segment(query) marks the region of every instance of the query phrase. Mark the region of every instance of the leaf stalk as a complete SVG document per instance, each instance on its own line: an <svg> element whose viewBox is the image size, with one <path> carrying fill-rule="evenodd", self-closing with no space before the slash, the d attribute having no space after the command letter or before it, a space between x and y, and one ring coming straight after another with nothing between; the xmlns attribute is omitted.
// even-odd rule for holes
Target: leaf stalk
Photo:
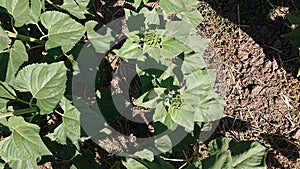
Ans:
<svg viewBox="0 0 300 169"><path fill-rule="evenodd" d="M27 41L43 45L46 43L45 41L34 38L27 36L17 33L14 33L9 31L5 31L9 37L14 38L15 38L19 39L23 41Z"/></svg>

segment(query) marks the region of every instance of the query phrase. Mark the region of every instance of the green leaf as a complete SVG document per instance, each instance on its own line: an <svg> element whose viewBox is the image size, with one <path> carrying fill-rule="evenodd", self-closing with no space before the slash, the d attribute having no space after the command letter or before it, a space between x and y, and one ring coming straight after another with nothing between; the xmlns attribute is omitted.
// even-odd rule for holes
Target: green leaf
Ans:
<svg viewBox="0 0 300 169"><path fill-rule="evenodd" d="M7 70L6 79L5 81L10 84L13 84L16 75L20 67L24 62L28 61L28 56L26 52L26 49L22 42L23 41L16 40L13 46L10 50L9 55L8 67Z"/></svg>
<svg viewBox="0 0 300 169"><path fill-rule="evenodd" d="M54 11L50 11L43 13L41 16L41 21L44 26L48 29L48 35L49 39L46 43L46 50L48 50L56 48L61 48L62 52L66 53L72 49L75 45L81 38L85 32L86 30L84 26L72 19L66 14L60 12Z"/></svg>
<svg viewBox="0 0 300 169"><path fill-rule="evenodd" d="M29 15L29 22L32 23L37 23L39 21L41 14L42 10L41 12L42 8L42 4L40 0L31 0L30 3L31 5Z"/></svg>
<svg viewBox="0 0 300 169"><path fill-rule="evenodd" d="M0 26L0 51L1 51L7 48L9 43L9 37L8 36L2 28Z"/></svg>
<svg viewBox="0 0 300 169"><path fill-rule="evenodd" d="M154 89L147 92L138 98L138 99L134 102L140 106L142 106L146 108L155 108L160 99L164 97L164 91L167 89L163 88L154 88Z"/></svg>
<svg viewBox="0 0 300 169"><path fill-rule="evenodd" d="M137 43L140 41L138 36L130 36L119 50L114 50L114 51L118 56L127 61L130 59L137 59L143 55L142 49L141 49L139 44Z"/></svg>
<svg viewBox="0 0 300 169"><path fill-rule="evenodd" d="M233 169L233 164L231 156L230 151L229 152L228 150L223 152L215 154L207 158L202 161L202 168L205 169Z"/></svg>
<svg viewBox="0 0 300 169"><path fill-rule="evenodd" d="M283 38L290 40L293 45L297 47L300 47L300 28L299 26L297 27L291 32L287 34L282 35Z"/></svg>
<svg viewBox="0 0 300 169"><path fill-rule="evenodd" d="M203 20L203 18L201 14L197 9L198 4L197 0L164 0L159 2L160 6L160 7L164 9L166 11L170 13L181 13L179 14L183 15L183 21L186 21L184 22L189 23L195 27L197 27Z"/></svg>
<svg viewBox="0 0 300 169"><path fill-rule="evenodd" d="M187 89L186 88L185 92L196 95L210 92L214 85L216 77L216 71L211 69L206 69L208 70L198 70L191 73L185 76L186 81L186 85Z"/></svg>
<svg viewBox="0 0 300 169"><path fill-rule="evenodd" d="M169 151L172 150L173 146L172 148L172 142L169 136L168 135L164 135L158 138L156 136L155 141L155 146L159 151L164 153Z"/></svg>
<svg viewBox="0 0 300 169"><path fill-rule="evenodd" d="M92 44L97 52L101 53L105 53L109 51L111 47L111 46L115 40L113 33L113 30L105 26L102 27L96 31L94 30L98 25L99 24L95 21L87 21L85 25L87 29L87 36L89 40Z"/></svg>
<svg viewBox="0 0 300 169"><path fill-rule="evenodd" d="M193 28L191 24L181 21L171 21L166 23L166 35L172 36L173 37L178 40L186 44L187 39L189 36L192 29ZM194 45L196 45L195 43Z"/></svg>
<svg viewBox="0 0 300 169"><path fill-rule="evenodd" d="M152 26L156 26L154 28L156 28L159 24L160 26L160 20L159 15L155 9L152 9L151 11L146 8L142 8L139 13L145 16L145 20L144 22L148 28L153 28Z"/></svg>
<svg viewBox="0 0 300 169"><path fill-rule="evenodd" d="M6 104L10 101L8 100L12 100L15 99L16 95L16 94L12 88L6 83L4 82L0 82L0 98L1 96L0 101L0 112L6 112L7 107Z"/></svg>
<svg viewBox="0 0 300 169"><path fill-rule="evenodd" d="M185 45L174 38L171 38L167 36L165 36L162 40L160 52L161 55L167 58L173 58L182 53L189 50L189 48Z"/></svg>
<svg viewBox="0 0 300 169"><path fill-rule="evenodd" d="M132 158L126 158L126 160L122 160L122 164L128 169L146 169L148 168L141 163Z"/></svg>
<svg viewBox="0 0 300 169"><path fill-rule="evenodd" d="M159 102L157 105L153 118L154 121L156 122L160 122L164 124L167 128L171 130L175 130L177 126L177 125L172 119L170 115L167 111L165 107L162 102Z"/></svg>
<svg viewBox="0 0 300 169"><path fill-rule="evenodd" d="M40 114L50 114L62 98L65 91L67 78L66 75L66 69L63 62L56 62L58 63L53 63L49 65L44 63L40 64L33 64L25 67L18 73L15 81L13 86L18 90L22 92L30 92L33 97L37 99L37 104L41 110Z"/></svg>
<svg viewBox="0 0 300 169"><path fill-rule="evenodd" d="M173 121L174 121L178 124L186 128L187 130L192 131L194 128L194 111L192 107L186 104L184 104L178 109L172 109L172 111L169 111L170 114Z"/></svg>
<svg viewBox="0 0 300 169"><path fill-rule="evenodd" d="M203 20L203 18L201 14L198 10L192 10L194 11L184 12L180 13L183 15L183 21L188 22L186 23L190 23L194 26L197 27Z"/></svg>
<svg viewBox="0 0 300 169"><path fill-rule="evenodd" d="M291 22L293 24L299 24L300 22L300 10L296 10L291 12L287 15L287 17L290 23Z"/></svg>
<svg viewBox="0 0 300 169"><path fill-rule="evenodd" d="M7 137L0 141L0 155L2 159L6 162L10 164L10 167L17 166L22 166L26 164L35 168L36 164L36 160L42 156L47 155L52 155L51 153L44 144L39 136L39 132L40 128L34 124L28 123L21 117L11 117L8 121L8 126L12 134L8 137Z"/></svg>
<svg viewBox="0 0 300 169"><path fill-rule="evenodd" d="M200 36L199 34L190 34L192 35L188 36L185 42L186 45L188 46L194 51L201 54L199 57L201 56L201 58L203 54L207 48L208 44L209 44L210 40Z"/></svg>
<svg viewBox="0 0 300 169"><path fill-rule="evenodd" d="M212 155L225 151L229 150L229 145L232 140L231 138L224 137L220 137L215 139L210 142L209 141L208 148L211 155Z"/></svg>
<svg viewBox="0 0 300 169"><path fill-rule="evenodd" d="M69 168L72 169L79 169L74 165L73 165Z"/></svg>
<svg viewBox="0 0 300 169"><path fill-rule="evenodd" d="M91 0L64 0L63 6L62 4L61 7L62 8L66 10L71 14L78 18L79 19L85 19L85 18L84 14L88 14L89 12L87 11L87 7L90 1Z"/></svg>
<svg viewBox="0 0 300 169"><path fill-rule="evenodd" d="M233 143L230 146L231 153L232 155L233 165L235 169L240 169L249 168L258 169L262 169L266 168L266 159L267 149L259 143L258 142L250 141L241 141L243 142Z"/></svg>
<svg viewBox="0 0 300 169"><path fill-rule="evenodd" d="M145 26L145 20L146 18L144 14L139 14L131 10L127 9L125 9L126 25L130 33L131 32L138 31L142 31Z"/></svg>
<svg viewBox="0 0 300 169"><path fill-rule="evenodd" d="M235 169L251 168L255 168L259 169L266 168L266 159L267 149L259 143L254 141L246 141L236 142L229 138L217 138L209 143L208 147L211 154L221 154L227 151L228 150L230 150L232 158L232 164Z"/></svg>
<svg viewBox="0 0 300 169"><path fill-rule="evenodd" d="M15 91L6 83L4 82L0 82L0 97L8 99L15 99L16 95Z"/></svg>
<svg viewBox="0 0 300 169"><path fill-rule="evenodd" d="M207 94L209 95L200 102L199 101L199 105L194 105L195 112L194 117L194 121L201 122L205 122L214 121L222 118L225 117L224 112L224 108L226 104L223 100L215 98L219 96L209 96L212 95L217 95L214 93L210 93L212 94Z"/></svg>
<svg viewBox="0 0 300 169"><path fill-rule="evenodd" d="M159 3L160 7L164 9L166 11L170 13L177 13L186 12L194 10L197 6L197 0L161 0Z"/></svg>
<svg viewBox="0 0 300 169"><path fill-rule="evenodd" d="M36 159L29 159L27 160L13 160L8 162L9 166L14 169L40 169L40 168L37 164Z"/></svg>
<svg viewBox="0 0 300 169"><path fill-rule="evenodd" d="M146 159L144 160L152 161L154 160L154 156L153 152L147 149L143 149L143 150L135 152L133 156L137 157L141 159Z"/></svg>
<svg viewBox="0 0 300 169"><path fill-rule="evenodd" d="M203 59L202 54L198 53L193 54L185 55L184 60L182 64L181 69L184 74L189 74L193 72L197 72L196 71L204 69L206 66L205 60Z"/></svg>
<svg viewBox="0 0 300 169"><path fill-rule="evenodd" d="M126 158L126 162L125 160L122 160L122 164L128 169L174 169L174 167L170 164L164 161L164 160L157 156L156 155L154 161L150 162L146 160L136 159L130 158Z"/></svg>
<svg viewBox="0 0 300 169"><path fill-rule="evenodd" d="M14 25L17 27L21 27L22 26L26 23L27 23L28 19L29 19L28 15L29 11L29 0L3 0L5 1L3 5L5 5L4 6L10 14L14 17L15 23Z"/></svg>
<svg viewBox="0 0 300 169"><path fill-rule="evenodd" d="M71 101L67 100L64 96L60 104L61 108L64 110L64 114L62 114L62 124L61 124L55 129L53 133L50 137L54 137L55 140L59 143L65 145L67 144L67 139L70 139L74 145L78 145L78 141L80 138L80 113L71 103Z"/></svg>

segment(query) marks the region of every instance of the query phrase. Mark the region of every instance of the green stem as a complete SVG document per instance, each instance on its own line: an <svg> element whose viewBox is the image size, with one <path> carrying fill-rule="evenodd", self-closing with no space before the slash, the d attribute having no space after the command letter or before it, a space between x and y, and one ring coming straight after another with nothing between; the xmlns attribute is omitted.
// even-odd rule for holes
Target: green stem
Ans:
<svg viewBox="0 0 300 169"><path fill-rule="evenodd" d="M160 157L164 160L167 161L180 162L184 162L186 160L182 159L173 159L164 157Z"/></svg>
<svg viewBox="0 0 300 169"><path fill-rule="evenodd" d="M191 164L191 162L190 162L192 158L188 158L187 154L186 154L184 150L183 152L185 159L185 160L190 166Z"/></svg>
<svg viewBox="0 0 300 169"><path fill-rule="evenodd" d="M30 113L37 112L37 108L35 107L30 107L32 108L28 108L14 111L13 114L13 115L18 116L19 115L26 114Z"/></svg>
<svg viewBox="0 0 300 169"><path fill-rule="evenodd" d="M18 101L25 104L30 105L30 103L26 101L22 100L18 98L17 99L16 101ZM32 105L31 108L33 105L32 103Z"/></svg>
<svg viewBox="0 0 300 169"><path fill-rule="evenodd" d="M27 49L26 51L29 51L37 48L41 48L44 47L44 43L43 45L37 45Z"/></svg>
<svg viewBox="0 0 300 169"><path fill-rule="evenodd" d="M33 107L32 108L28 108L14 111L15 112L8 112L0 114L0 119L3 118L9 117L12 116L16 116L24 114L32 113L33 112L37 112L37 108Z"/></svg>
<svg viewBox="0 0 300 169"><path fill-rule="evenodd" d="M0 114L0 119L8 117L13 116L13 112L8 112Z"/></svg>
<svg viewBox="0 0 300 169"><path fill-rule="evenodd" d="M14 38L15 38L19 39L23 41L27 41L43 45L46 43L45 41L34 38L27 36L17 33L14 33L9 31L5 31L9 37Z"/></svg>
<svg viewBox="0 0 300 169"><path fill-rule="evenodd" d="M60 10L60 7L52 2L53 1L47 0L45 1L52 5L55 9Z"/></svg>
<svg viewBox="0 0 300 169"><path fill-rule="evenodd" d="M34 98L32 97L30 101L29 100L29 105L31 109L33 107L32 103Z"/></svg>

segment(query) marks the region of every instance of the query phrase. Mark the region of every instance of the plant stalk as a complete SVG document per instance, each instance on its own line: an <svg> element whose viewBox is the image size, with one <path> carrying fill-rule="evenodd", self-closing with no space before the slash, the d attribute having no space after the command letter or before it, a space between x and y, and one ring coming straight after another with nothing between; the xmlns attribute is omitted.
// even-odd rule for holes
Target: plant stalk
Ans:
<svg viewBox="0 0 300 169"><path fill-rule="evenodd" d="M46 42L45 41L34 38L27 36L17 33L14 33L9 31L5 31L9 37L14 38L15 38L19 39L23 41L27 41L35 43L42 45L44 45Z"/></svg>
<svg viewBox="0 0 300 169"><path fill-rule="evenodd" d="M35 107L31 107L33 108L29 108L17 110L13 112L8 112L0 114L0 119L3 118L9 117L12 116L16 116L24 114L33 113L31 112L36 112L37 110L37 108Z"/></svg>

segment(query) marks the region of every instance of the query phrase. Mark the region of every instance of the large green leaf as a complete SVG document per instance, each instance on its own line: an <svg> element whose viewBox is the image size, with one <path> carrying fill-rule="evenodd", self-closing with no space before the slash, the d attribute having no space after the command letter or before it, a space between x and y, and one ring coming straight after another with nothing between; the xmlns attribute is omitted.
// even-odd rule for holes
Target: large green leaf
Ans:
<svg viewBox="0 0 300 169"><path fill-rule="evenodd" d="M246 141L236 142L229 138L217 138L209 143L208 147L210 153L215 155L217 154L221 154L228 151L228 149L231 153L232 161L232 166L236 169L250 168L261 169L266 168L266 161L265 161L267 150L264 146L257 142L253 141Z"/></svg>
<svg viewBox="0 0 300 169"><path fill-rule="evenodd" d="M172 13L178 13L190 11L196 8L197 6L197 1L195 0L161 0L159 3L160 7L164 9L166 11Z"/></svg>
<svg viewBox="0 0 300 169"><path fill-rule="evenodd" d="M149 108L155 108L157 104L164 96L164 91L167 89L163 88L154 88L154 89L147 92L138 98L135 102L137 104L144 107Z"/></svg>
<svg viewBox="0 0 300 169"><path fill-rule="evenodd" d="M67 78L66 75L66 68L63 62L59 62L57 63L53 63L49 65L44 63L40 64L34 64L27 66L18 72L15 82L13 86L18 90L22 92L31 92L32 96L37 99L37 104L41 110L40 114L50 114L62 98L65 91Z"/></svg>
<svg viewBox="0 0 300 169"><path fill-rule="evenodd" d="M164 135L160 137L156 137L155 140L155 146L159 151L165 153L163 152L167 152L171 150L172 150L173 146L172 147L172 142L171 138L167 135Z"/></svg>
<svg viewBox="0 0 300 169"><path fill-rule="evenodd" d="M109 28L105 26L102 27L96 31L94 30L98 25L99 24L95 21L87 21L85 25L87 29L87 36L89 40L92 44L97 52L101 53L105 53L108 52L115 39L112 33L114 32Z"/></svg>
<svg viewBox="0 0 300 169"><path fill-rule="evenodd" d="M299 47L300 47L300 28L299 26L296 28L291 32L287 34L282 35L282 37L291 41L294 46Z"/></svg>
<svg viewBox="0 0 300 169"><path fill-rule="evenodd" d="M85 14L89 13L88 12L87 9L88 3L89 5L90 0L64 0L63 6L62 4L61 7L62 8L66 10L70 13L75 16L79 19L85 19L84 13Z"/></svg>
<svg viewBox="0 0 300 169"><path fill-rule="evenodd" d="M121 49L115 50L114 51L118 56L125 60L133 59L137 59L143 55L142 48L141 50L140 44L137 43L140 41L140 40L138 36L130 36L123 45Z"/></svg>
<svg viewBox="0 0 300 169"><path fill-rule="evenodd" d="M27 23L29 19L28 15L29 11L29 0L4 0L3 6L4 4L4 6L7 10L14 18L16 27L20 27Z"/></svg>
<svg viewBox="0 0 300 169"><path fill-rule="evenodd" d="M188 38L193 27L192 26L192 25L182 21L171 21L166 23L166 34L173 37L178 40L182 42L186 43L187 39Z"/></svg>
<svg viewBox="0 0 300 169"><path fill-rule="evenodd" d="M42 8L42 4L40 0L31 0L30 3L31 7L30 5L29 20L29 22L32 23L37 23L39 21L41 14L42 10L41 12Z"/></svg>
<svg viewBox="0 0 300 169"><path fill-rule="evenodd" d="M179 13L183 15L183 20L189 23L195 27L199 25L202 22L203 18L201 14L197 9L198 2L196 1L198 0L161 0L159 3L162 8L166 11L170 13Z"/></svg>
<svg viewBox="0 0 300 169"><path fill-rule="evenodd" d="M264 169L266 166L266 156L267 150L264 146L257 142L251 141L244 141L236 143L232 143L230 147L231 152L233 161L233 165L235 169L253 168L258 169Z"/></svg>
<svg viewBox="0 0 300 169"><path fill-rule="evenodd" d="M201 53L197 53L193 54L185 55L184 60L181 66L181 70L183 73L184 74L189 74L193 72L195 72L202 69L206 67L206 64L204 59L203 58Z"/></svg>
<svg viewBox="0 0 300 169"><path fill-rule="evenodd" d="M201 14L198 10L194 10L192 11L180 13L183 15L183 21L187 21L185 22L190 23L194 26L197 27L203 20L204 19Z"/></svg>
<svg viewBox="0 0 300 169"><path fill-rule="evenodd" d="M6 79L5 81L10 84L11 84L14 82L17 72L22 64L26 61L28 61L28 56L26 52L25 46L23 45L22 41L16 40L13 46L10 50L8 65L6 77Z"/></svg>
<svg viewBox="0 0 300 169"><path fill-rule="evenodd" d="M6 83L4 82L0 82L0 97L8 99L15 99L16 95L16 94L12 88Z"/></svg>
<svg viewBox="0 0 300 169"><path fill-rule="evenodd" d="M21 117L11 117L8 121L8 126L11 132L12 132L10 136L5 138L0 141L0 155L3 160L8 163L11 167L20 166L24 166L27 162L27 168L31 166L36 169L36 160L42 156L47 155L52 155L51 153L44 144L39 136L39 132L40 128L34 124L28 123Z"/></svg>
<svg viewBox="0 0 300 169"><path fill-rule="evenodd" d="M49 39L46 43L46 50L54 49L57 48L61 48L62 52L66 53L73 48L77 42L81 39L86 30L84 26L74 20L68 15L60 12L54 11L50 11L43 13L41 16L41 21L44 26L48 29L48 35Z"/></svg>
<svg viewBox="0 0 300 169"><path fill-rule="evenodd" d="M132 158L126 158L126 160L122 160L122 164L128 169L146 169L148 168L141 163Z"/></svg>
<svg viewBox="0 0 300 169"><path fill-rule="evenodd" d="M229 149L229 145L232 139L230 138L224 137L220 137L215 139L210 142L209 142L208 146L210 154L213 155L223 151L227 151Z"/></svg>
<svg viewBox="0 0 300 169"><path fill-rule="evenodd" d="M233 169L232 160L231 155L229 150L223 152L215 154L207 158L202 161L202 168L205 169Z"/></svg>
<svg viewBox="0 0 300 169"><path fill-rule="evenodd" d="M300 10L296 10L291 12L287 15L287 17L290 23L291 22L293 24L299 24L300 22Z"/></svg>
<svg viewBox="0 0 300 169"><path fill-rule="evenodd" d="M214 93L208 95L213 95L208 97L204 99L204 101L200 103L201 105L197 107L199 108L197 114L195 112L194 116L194 120L198 122L202 122L215 121L225 117L224 110L225 105L226 107L226 103L224 100L216 98L219 97ZM201 117L199 120L198 115L200 114L205 118L201 119ZM197 106L196 104L195 107ZM214 95L216 96L213 96Z"/></svg>
<svg viewBox="0 0 300 169"><path fill-rule="evenodd" d="M64 114L62 114L62 124L61 124L55 129L53 133L50 137L53 137L58 143L66 145L67 143L67 139L69 139L74 145L78 145L78 141L80 138L80 113L71 103L71 101L67 100L64 96L60 104L60 105L64 111Z"/></svg>
<svg viewBox="0 0 300 169"><path fill-rule="evenodd" d="M171 130L175 130L177 126L177 124L172 120L171 116L166 109L162 102L159 102L157 105L153 118L154 121L156 122L160 122L164 124L167 128Z"/></svg>
<svg viewBox="0 0 300 169"><path fill-rule="evenodd" d="M40 168L37 164L36 159L29 159L27 160L12 160L8 162L9 166L13 169L40 169Z"/></svg>
<svg viewBox="0 0 300 169"><path fill-rule="evenodd" d="M8 35L6 34L4 30L0 27L0 51L2 51L2 50L7 48L8 47L9 39Z"/></svg>
<svg viewBox="0 0 300 169"><path fill-rule="evenodd" d="M178 124L184 127L189 131L192 131L194 128L194 112L193 107L187 104L182 104L180 108L178 109L173 108L171 112L170 110L169 112L173 121L174 121Z"/></svg>
<svg viewBox="0 0 300 169"><path fill-rule="evenodd" d="M0 101L0 112L5 112L6 110L6 104L7 104L9 100L11 100L15 99L16 95L16 94L12 88L6 83L0 82L0 98L1 96Z"/></svg>
<svg viewBox="0 0 300 169"><path fill-rule="evenodd" d="M124 160L122 160L122 164L128 169L173 169L174 167L170 164L165 161L159 157L157 156L155 156L154 161L151 162L146 160L136 159L131 158L127 158Z"/></svg>
<svg viewBox="0 0 300 169"><path fill-rule="evenodd" d="M161 46L158 51L158 53L166 58L173 58L182 53L189 50L189 48L185 45L179 41L174 38L173 38L166 36L162 38Z"/></svg>

